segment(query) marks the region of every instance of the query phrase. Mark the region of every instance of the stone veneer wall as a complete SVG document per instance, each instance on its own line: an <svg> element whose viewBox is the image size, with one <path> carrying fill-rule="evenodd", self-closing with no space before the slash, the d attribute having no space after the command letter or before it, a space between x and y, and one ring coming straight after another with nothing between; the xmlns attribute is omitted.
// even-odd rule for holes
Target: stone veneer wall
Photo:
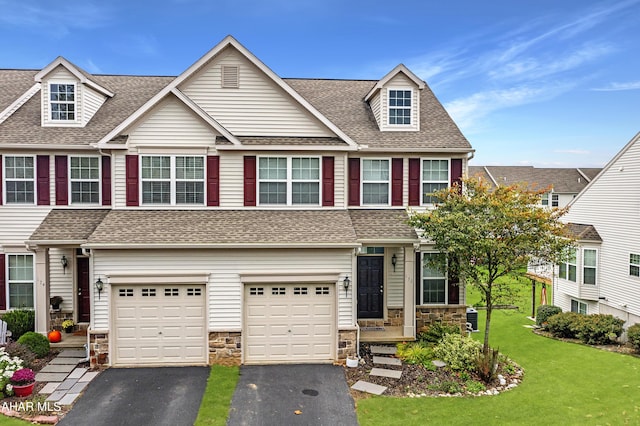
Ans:
<svg viewBox="0 0 640 426"><path fill-rule="evenodd" d="M357 343L357 334L356 330L338 330L338 360L344 360L348 357L354 357L357 353L356 347Z"/></svg>
<svg viewBox="0 0 640 426"><path fill-rule="evenodd" d="M209 332L209 364L216 364L230 366L237 366L241 364L241 332Z"/></svg>
<svg viewBox="0 0 640 426"><path fill-rule="evenodd" d="M404 308L389 308L387 311L387 319L359 319L357 324L361 327L374 327L397 326L404 326Z"/></svg>
<svg viewBox="0 0 640 426"><path fill-rule="evenodd" d="M109 339L108 332L96 332L89 330L89 343L90 345L89 350L90 364L91 368L108 365L109 361L108 355L109 349Z"/></svg>
<svg viewBox="0 0 640 426"><path fill-rule="evenodd" d="M466 305L443 305L439 306L416 306L416 330L418 333L421 328L429 325L435 322L440 322L459 325L462 331L466 330Z"/></svg>
<svg viewBox="0 0 640 426"><path fill-rule="evenodd" d="M73 311L50 311L50 329L55 330L62 331L62 322L68 319L73 320Z"/></svg>

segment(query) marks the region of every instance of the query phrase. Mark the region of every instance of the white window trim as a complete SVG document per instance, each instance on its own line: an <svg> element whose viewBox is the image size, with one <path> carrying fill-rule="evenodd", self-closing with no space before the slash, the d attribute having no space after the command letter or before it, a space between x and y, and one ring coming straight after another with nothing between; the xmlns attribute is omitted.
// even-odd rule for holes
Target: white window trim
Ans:
<svg viewBox="0 0 640 426"><path fill-rule="evenodd" d="M361 158L360 163L360 206L391 206L392 177L392 159L389 157L368 157L366 158ZM388 162L388 181L381 180L371 181L364 182L364 162L369 160L383 160ZM382 184L386 183L388 186L387 202L382 204L364 203L364 184L366 183L378 184L382 183Z"/></svg>
<svg viewBox="0 0 640 426"><path fill-rule="evenodd" d="M81 122L80 112L78 107L79 105L78 99L79 97L78 89L79 85L74 81L62 81L52 80L47 82L48 88L47 93L47 97L46 101L48 106L48 114L47 121L53 124L59 125L64 124L77 124ZM58 85L70 85L74 86L74 100L72 103L74 106L74 120L53 119L52 103L58 103L71 104L71 102L63 101L64 102L55 101L51 100L51 86L55 84Z"/></svg>
<svg viewBox="0 0 640 426"><path fill-rule="evenodd" d="M444 281L445 279L444 288L444 293L445 299L444 303L424 303L424 260L425 254L440 254L440 252L434 251L425 251L421 252L420 259L421 264L420 267L420 293L419 297L420 301L420 306L435 306L448 305L448 290L449 286L448 279L448 267L444 274Z"/></svg>
<svg viewBox="0 0 640 426"><path fill-rule="evenodd" d="M581 314L580 309L581 306L584 306L584 313L585 315L588 314L588 304L572 298L570 302L570 310L571 312L575 312ZM577 312L572 310L572 302L576 302L578 306L578 310Z"/></svg>
<svg viewBox="0 0 640 426"><path fill-rule="evenodd" d="M299 206L316 207L321 205L322 201L322 183L323 179L322 160L321 156L291 155L266 155L257 157L256 171L257 191L256 202L258 206ZM286 179L260 179L260 159L267 159L270 158L282 158L286 159ZM286 204L260 203L260 187L263 182L266 183L286 183ZM299 159L318 159L319 179L293 179L292 167L294 158ZM298 203L294 204L292 200L293 196L292 191L293 187L293 183L315 183L318 182L318 203Z"/></svg>
<svg viewBox="0 0 640 426"><path fill-rule="evenodd" d="M139 177L140 175L139 196L140 204L144 206L205 206L207 202L207 166L205 156L200 155L180 154L142 154L139 163ZM176 179L176 157L198 157L203 159L203 179ZM170 176L168 179L154 178L143 178L143 157L170 157ZM176 203L176 184L178 181L183 182L203 182L203 203ZM143 182L153 182L151 181L164 182L170 182L170 203L144 203L144 197Z"/></svg>
<svg viewBox="0 0 640 426"><path fill-rule="evenodd" d="M417 124L415 123L416 109L416 95L415 91L413 87L388 87L386 93L386 121L385 126L390 129L397 130L413 130L417 128ZM397 109L398 107L393 107L389 105L390 101L390 91L407 91L411 92L411 105L408 109L410 110L410 124L390 124L390 111L392 108ZM400 107L402 109L407 109L407 107Z"/></svg>
<svg viewBox="0 0 640 426"><path fill-rule="evenodd" d="M10 263L9 258L12 256L30 256L32 259L32 273L33 281L31 282L32 286L32 294L33 296L32 307L24 309L35 309L35 284L36 280L35 269L35 256L30 253L6 253L6 262L5 269L6 285L5 294L6 306L6 310L19 309L23 309L22 307L12 307L10 304L10 289L12 282L10 279L9 268ZM18 281L15 283L25 283L25 281Z"/></svg>
<svg viewBox="0 0 640 426"><path fill-rule="evenodd" d="M100 156L84 155L68 155L68 172L69 180L68 184L69 204L72 205L81 205L85 206L90 205L100 205L102 198L102 164ZM72 158L96 158L98 162L98 179L73 179L71 171L72 167ZM72 182L98 182L98 199L96 203L73 202Z"/></svg>
<svg viewBox="0 0 640 426"><path fill-rule="evenodd" d="M420 206L433 206L433 203L424 203L425 194L423 192L425 183L446 183L448 189L451 185L451 158L424 157L420 157ZM446 182L433 180L434 181L426 181L423 179L424 173L424 160L443 160L447 161L447 167L448 169Z"/></svg>
<svg viewBox="0 0 640 426"><path fill-rule="evenodd" d="M640 256L640 252L632 253L634 252L629 252L628 255L628 265L627 274L631 277L636 279L640 279L640 276L634 275L630 273L631 266L635 266L639 268L640 270L640 263L636 264L631 262L631 255L633 255Z"/></svg>
<svg viewBox="0 0 640 426"><path fill-rule="evenodd" d="M598 282L598 273L599 253L598 249L589 247L585 247L587 248L582 248L581 255L582 253L581 261L582 265L581 274L581 281L582 285L584 285L592 287L597 286ZM585 257L584 254L586 250L595 251L595 256L596 262L595 266L586 266L584 261ZM595 269L595 284L588 284L584 282L584 275L585 277L584 271L586 268Z"/></svg>
<svg viewBox="0 0 640 426"><path fill-rule="evenodd" d="M23 205L21 206L30 205L36 205L37 200L38 196L37 191L37 164L36 162L37 160L35 155L7 154L2 155L2 175L3 183L2 181L3 189L3 205ZM10 158L16 157L33 158L33 178L31 179L15 178L7 179L6 160L9 156ZM33 188L34 194L32 202L19 203L15 202L7 202L7 196L8 192L7 189L7 181L33 182Z"/></svg>

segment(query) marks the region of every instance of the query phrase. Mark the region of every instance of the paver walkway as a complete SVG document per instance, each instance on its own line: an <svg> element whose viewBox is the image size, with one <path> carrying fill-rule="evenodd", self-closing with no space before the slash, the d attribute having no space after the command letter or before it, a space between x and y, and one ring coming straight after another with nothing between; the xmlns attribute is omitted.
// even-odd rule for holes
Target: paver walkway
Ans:
<svg viewBox="0 0 640 426"><path fill-rule="evenodd" d="M373 363L376 364L386 366L402 366L401 360L391 356L396 354L396 346L372 345L370 349L373 356ZM382 394L387 388L387 387L374 384L363 380L360 380L351 386L353 389L378 395ZM402 374L402 370L394 370L385 368L375 367L369 372L370 376L378 376L399 379ZM382 355L392 355L390 356L380 356Z"/></svg>
<svg viewBox="0 0 640 426"><path fill-rule="evenodd" d="M41 382L48 382L38 393L48 395L46 401L57 402L62 405L69 405L73 403L84 389L100 372L89 372L87 368L77 367L78 363L86 356L86 351L78 349L68 349L63 351L46 366L36 374L36 381Z"/></svg>

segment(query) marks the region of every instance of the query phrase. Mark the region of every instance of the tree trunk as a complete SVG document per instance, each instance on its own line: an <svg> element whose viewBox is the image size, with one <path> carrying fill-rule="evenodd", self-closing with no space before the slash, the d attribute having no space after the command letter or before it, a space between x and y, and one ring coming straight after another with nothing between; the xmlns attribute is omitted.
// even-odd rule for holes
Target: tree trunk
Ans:
<svg viewBox="0 0 640 426"><path fill-rule="evenodd" d="M484 337L483 352L484 356L488 354L490 348L489 345L490 325L491 321L491 317L493 306L491 291L491 287L489 287L489 291L485 294L486 302L486 320Z"/></svg>

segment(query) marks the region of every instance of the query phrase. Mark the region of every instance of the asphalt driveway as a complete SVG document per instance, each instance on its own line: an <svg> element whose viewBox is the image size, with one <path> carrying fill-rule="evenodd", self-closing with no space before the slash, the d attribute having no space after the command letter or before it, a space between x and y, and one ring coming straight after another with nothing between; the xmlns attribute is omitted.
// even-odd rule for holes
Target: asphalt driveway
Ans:
<svg viewBox="0 0 640 426"><path fill-rule="evenodd" d="M295 365L242 366L240 370L240 378L233 396L229 418L227 424L231 426L242 425L263 425L267 426L296 425L339 425L343 426L358 425L354 403L348 388L342 367L330 365L306 365Z"/></svg>
<svg viewBox="0 0 640 426"><path fill-rule="evenodd" d="M103 372L91 382L83 394L74 405L72 410L57 424L61 426L112 425L158 426L165 425L169 426L194 425L209 375L210 367L159 367L157 368L111 368Z"/></svg>

